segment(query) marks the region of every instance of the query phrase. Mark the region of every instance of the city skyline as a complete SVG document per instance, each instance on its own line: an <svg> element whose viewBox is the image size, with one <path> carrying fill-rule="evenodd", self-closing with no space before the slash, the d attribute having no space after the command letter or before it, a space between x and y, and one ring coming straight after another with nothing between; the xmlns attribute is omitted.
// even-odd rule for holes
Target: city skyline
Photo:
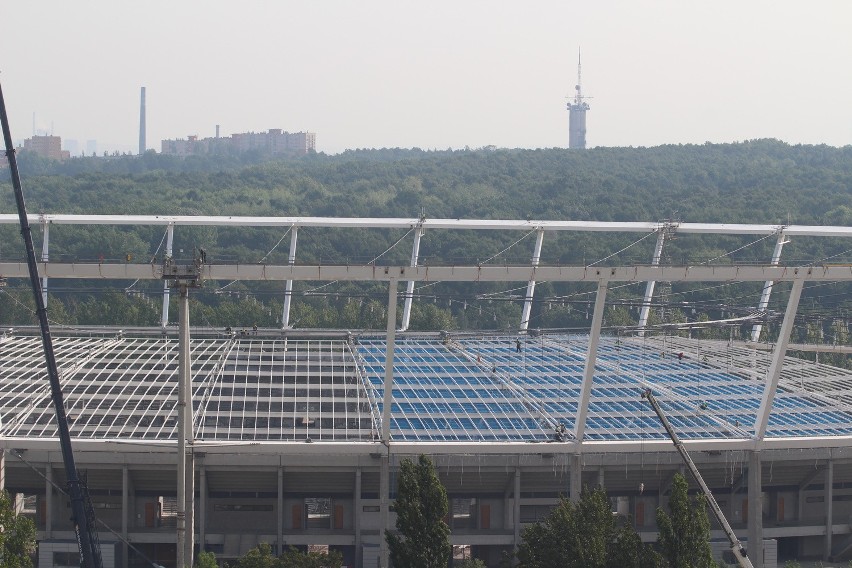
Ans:
<svg viewBox="0 0 852 568"><path fill-rule="evenodd" d="M588 118L588 146L650 146L672 143L730 142L758 138L777 138L790 143L845 145L852 143L852 74L843 72L852 42L845 28L852 15L852 4L827 0L807 6L789 1L740 3L726 0L707 6L670 1L581 3L540 2L530 5L483 2L402 5L384 0L355 5L337 1L314 5L247 2L239 10L221 1L135 5L92 0L83 4L36 5L16 2L3 10L13 24L0 38L0 48L15 55L2 61L1 74L15 140L31 137L33 128L77 141L98 140L98 151L138 151L140 86L147 87L147 147L156 149L164 139L213 136L218 123L224 132L264 131L271 127L318 133L318 151L336 153L352 148L386 147L455 148L488 146L530 148L568 146L568 98L575 92L577 48L583 51L583 89L595 111Z"/></svg>

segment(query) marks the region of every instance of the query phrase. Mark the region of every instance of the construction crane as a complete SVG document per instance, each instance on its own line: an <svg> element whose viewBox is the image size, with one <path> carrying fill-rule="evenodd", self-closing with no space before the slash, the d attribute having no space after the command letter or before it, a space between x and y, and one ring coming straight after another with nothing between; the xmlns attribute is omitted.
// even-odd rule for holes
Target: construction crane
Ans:
<svg viewBox="0 0 852 568"><path fill-rule="evenodd" d="M713 513L729 540L730 548L740 567L745 568L754 568L742 544L736 536L718 504L694 463L659 405L650 388L646 388L642 393L642 397L648 400L670 438L674 444L682 459L699 485L709 504Z"/></svg>
<svg viewBox="0 0 852 568"><path fill-rule="evenodd" d="M47 370L55 412L61 451L63 458L70 499L71 511L79 548L81 568L103 568L94 511L89 496L86 481L78 472L75 464L61 386L53 346L44 298L39 277L30 227L13 144L2 89L0 87L0 120L20 222L21 232L26 250L29 274L36 307L36 312L40 326Z"/></svg>

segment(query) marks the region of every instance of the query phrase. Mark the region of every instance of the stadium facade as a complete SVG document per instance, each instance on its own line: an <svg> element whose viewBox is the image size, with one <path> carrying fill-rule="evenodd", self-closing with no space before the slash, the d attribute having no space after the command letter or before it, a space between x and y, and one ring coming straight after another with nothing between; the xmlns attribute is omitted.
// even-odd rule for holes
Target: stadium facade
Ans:
<svg viewBox="0 0 852 568"><path fill-rule="evenodd" d="M457 555L473 554L493 566L519 543L523 526L543 518L562 496L577 498L583 487L605 486L619 515L630 516L645 540L656 539L655 509L666 504L673 476L684 467L640 392L654 391L757 566L775 566L778 558L848 558L852 547L852 405L851 372L786 355L804 284L852 281L848 265L783 265L776 254L764 265L667 266L657 251L672 232L777 236L777 244L797 236L840 238L852 237L852 228L836 227L567 223L539 221L357 220L41 216L33 222L182 225L243 225L285 228L294 234L287 265L198 264L198 274L207 280L280 280L290 300L294 281L356 280L388 283L387 331L193 329L190 346L191 424L187 435L194 490L186 514L196 547L230 560L263 541L282 551L288 546L334 548L354 567L387 565L383 531L393 528L396 475L400 460L423 453L432 456L451 499L449 522ZM107 563L114 566L175 565L179 347L176 328L168 324L161 329L87 329L57 333L55 343L78 467L84 471L98 518L112 528L99 533ZM0 341L0 440L3 484L37 520L41 567L73 562L73 533L63 488L64 476L39 338L24 328L7 330ZM644 285L641 318L646 317L656 280L674 282L765 282L764 293L781 283L789 293L776 342L709 341L650 330L602 329L608 287L620 281ZM432 333L404 331L415 288L398 293L399 282L461 281L526 282L522 322L513 333ZM297 228L355 226L359 223L414 230L412 260L405 265L298 265L294 260ZM525 230L537 235L531 265L422 266L416 258L425 224L447 229ZM656 250L644 266L557 266L540 264L543 236L547 230L627 231L658 235ZM540 332L528 328L536 281L590 283L589 329L586 333ZM54 262L40 264L44 278L162 279L169 268L158 264ZM0 273L10 279L26 274L19 262L0 263ZM398 294L402 296L402 319L395 317ZM765 316L768 292L756 309Z"/></svg>

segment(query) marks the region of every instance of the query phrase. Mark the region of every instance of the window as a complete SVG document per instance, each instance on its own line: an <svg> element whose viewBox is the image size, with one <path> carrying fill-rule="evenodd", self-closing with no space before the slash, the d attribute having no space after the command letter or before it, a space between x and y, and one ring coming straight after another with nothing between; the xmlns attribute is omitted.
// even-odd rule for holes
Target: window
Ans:
<svg viewBox="0 0 852 568"><path fill-rule="evenodd" d="M53 552L53 562L52 566L55 568L78 568L81 564L79 551L73 552Z"/></svg>
<svg viewBox="0 0 852 568"><path fill-rule="evenodd" d="M477 508L477 502L475 498L453 498L451 502L452 529L473 529L477 528L476 514Z"/></svg>
<svg viewBox="0 0 852 568"><path fill-rule="evenodd" d="M331 498L320 497L318 498L305 498L305 506L307 522L306 527L309 529L314 528L331 529Z"/></svg>

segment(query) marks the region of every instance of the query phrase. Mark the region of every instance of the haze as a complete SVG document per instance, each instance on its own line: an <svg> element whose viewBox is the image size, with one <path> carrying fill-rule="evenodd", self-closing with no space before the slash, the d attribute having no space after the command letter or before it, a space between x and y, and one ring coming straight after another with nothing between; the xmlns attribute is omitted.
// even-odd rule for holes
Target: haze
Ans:
<svg viewBox="0 0 852 568"><path fill-rule="evenodd" d="M213 136L218 123L223 134L279 128L317 132L317 150L334 154L350 148L387 147L456 148L487 146L532 148L568 146L568 114L564 107L576 81L578 47L582 47L583 89L589 99L588 138L589 146L649 146L670 143L726 142L771 137L794 143L846 145L852 142L851 3L845 0L812 2L772 1L658 1L518 2L470 1L263 2L185 1L119 2L98 0L77 2L6 2L2 9L0 72L14 138L30 137L35 113L37 129L82 142L96 138L99 150L135 151L138 144L139 87L147 86L148 147L160 150L160 139Z"/></svg>

